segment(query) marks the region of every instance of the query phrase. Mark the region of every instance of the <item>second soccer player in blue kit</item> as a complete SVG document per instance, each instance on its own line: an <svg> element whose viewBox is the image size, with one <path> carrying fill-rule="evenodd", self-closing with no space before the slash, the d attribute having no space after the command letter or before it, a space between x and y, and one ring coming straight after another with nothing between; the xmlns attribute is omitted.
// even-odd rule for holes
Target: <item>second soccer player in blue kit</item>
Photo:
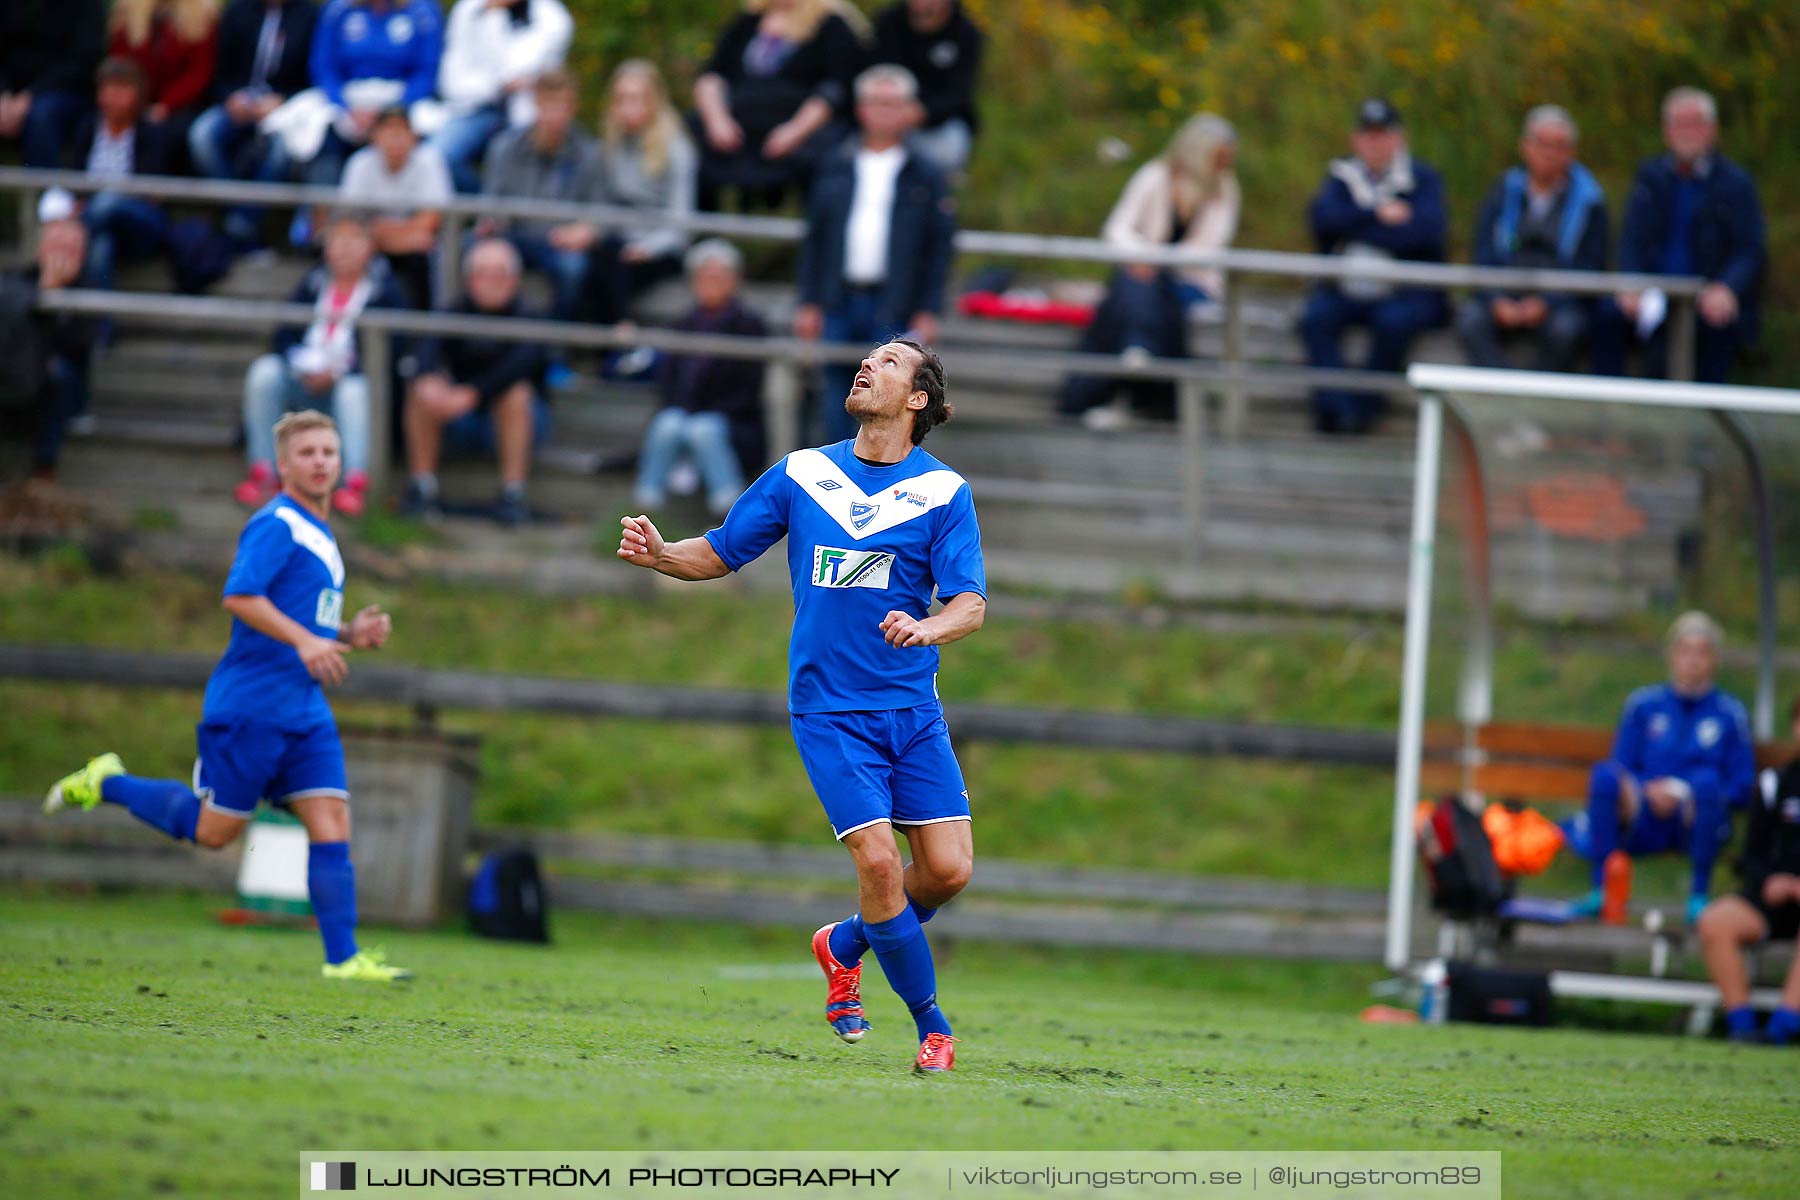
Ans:
<svg viewBox="0 0 1800 1200"><path fill-rule="evenodd" d="M878 347L862 363L844 406L859 425L855 439L787 454L750 486L717 528L700 537L667 544L647 516L625 517L618 555L627 562L682 580L715 579L741 569L785 536L796 613L790 643L789 707L795 744L835 834L854 858L859 884L858 913L816 931L812 950L828 981L826 1019L839 1038L856 1043L869 1029L859 994L863 955L871 950L915 1021L919 1044L914 1070L941 1073L954 1067L955 1040L936 996L935 968L923 925L967 884L972 864L971 809L937 693L938 648L980 629L986 610L986 585L978 525L967 481L919 446L931 428L950 419L941 361L925 346L901 338ZM907 837L913 861L903 864L893 830ZM934 594L944 607L928 616Z"/></svg>

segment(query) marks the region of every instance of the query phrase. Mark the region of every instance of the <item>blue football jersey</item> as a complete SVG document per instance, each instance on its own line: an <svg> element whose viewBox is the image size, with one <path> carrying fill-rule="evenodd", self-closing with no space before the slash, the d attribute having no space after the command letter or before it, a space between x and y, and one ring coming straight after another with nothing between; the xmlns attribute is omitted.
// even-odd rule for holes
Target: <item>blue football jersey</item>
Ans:
<svg viewBox="0 0 1800 1200"><path fill-rule="evenodd" d="M236 557L223 589L223 595L266 596L282 613L322 637L337 638L342 618L345 568L331 528L284 495L279 495L250 518L240 536ZM311 678L294 648L256 631L234 618L227 650L209 679L204 706L204 721L252 721L297 731L333 719L321 686Z"/></svg>
<svg viewBox="0 0 1800 1200"><path fill-rule="evenodd" d="M1639 688L1627 699L1615 737L1613 758L1643 781L1672 775L1688 781L1702 810L1745 805L1755 785L1754 741L1748 716L1740 700L1716 688L1699 697L1683 696L1666 683Z"/></svg>
<svg viewBox="0 0 1800 1200"><path fill-rule="evenodd" d="M726 565L736 572L785 536L796 613L790 640L790 710L795 714L908 708L935 700L938 647L889 647L879 626L889 611L899 610L919 620L928 615L934 594L945 600L965 592L987 595L978 524L969 486L960 475L917 446L897 465L870 466L857 459L848 440L826 447L792 452L758 478L707 538Z"/></svg>

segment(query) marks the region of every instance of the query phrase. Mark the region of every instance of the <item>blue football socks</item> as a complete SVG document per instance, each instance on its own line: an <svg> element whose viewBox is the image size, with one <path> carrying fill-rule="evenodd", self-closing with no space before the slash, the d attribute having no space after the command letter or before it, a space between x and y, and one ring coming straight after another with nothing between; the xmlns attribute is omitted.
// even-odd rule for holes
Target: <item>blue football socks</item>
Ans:
<svg viewBox="0 0 1800 1200"><path fill-rule="evenodd" d="M126 807L136 818L178 840L193 842L200 809L200 800L188 786L175 780L149 779L126 775L114 775L103 781L101 788L101 801Z"/></svg>
<svg viewBox="0 0 1800 1200"><path fill-rule="evenodd" d="M1754 1041L1757 1035L1757 1021L1754 1009L1746 1005L1728 1010L1726 1016L1728 1038L1733 1041Z"/></svg>
<svg viewBox="0 0 1800 1200"><path fill-rule="evenodd" d="M1800 1031L1800 1011L1785 1007L1778 1007L1773 1013L1764 1031L1764 1040L1775 1045L1787 1045Z"/></svg>
<svg viewBox="0 0 1800 1200"><path fill-rule="evenodd" d="M920 1040L932 1033L951 1034L949 1022L937 1005L935 970L930 948L918 917L910 906L888 921L863 924L863 930L891 987L907 1005L914 1018Z"/></svg>
<svg viewBox="0 0 1800 1200"><path fill-rule="evenodd" d="M347 842L315 842L310 845L308 864L308 892L323 942L327 963L337 964L355 956L358 949L355 934L357 919L355 877Z"/></svg>
<svg viewBox="0 0 1800 1200"><path fill-rule="evenodd" d="M833 957L838 963L846 968L853 968L870 948L870 943L860 914L854 914L836 925L828 936L828 944ZM909 908L921 925L927 923L935 916L937 909L925 907L908 893L906 897Z"/></svg>

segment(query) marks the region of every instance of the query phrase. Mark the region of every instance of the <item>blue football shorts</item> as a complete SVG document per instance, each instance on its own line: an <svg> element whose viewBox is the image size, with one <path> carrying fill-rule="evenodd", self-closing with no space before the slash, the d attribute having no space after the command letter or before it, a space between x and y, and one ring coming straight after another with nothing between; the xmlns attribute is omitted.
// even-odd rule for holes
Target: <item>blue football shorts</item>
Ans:
<svg viewBox="0 0 1800 1200"><path fill-rule="evenodd" d="M934 702L907 709L797 714L790 717L794 737L802 762L838 839L880 821L903 827L972 819L966 784L953 751L941 704Z"/></svg>
<svg viewBox="0 0 1800 1200"><path fill-rule="evenodd" d="M212 721L198 726L194 790L208 808L248 820L262 798L281 808L294 798L314 795L349 797L343 749L335 724L328 721L297 732L269 724L241 721Z"/></svg>

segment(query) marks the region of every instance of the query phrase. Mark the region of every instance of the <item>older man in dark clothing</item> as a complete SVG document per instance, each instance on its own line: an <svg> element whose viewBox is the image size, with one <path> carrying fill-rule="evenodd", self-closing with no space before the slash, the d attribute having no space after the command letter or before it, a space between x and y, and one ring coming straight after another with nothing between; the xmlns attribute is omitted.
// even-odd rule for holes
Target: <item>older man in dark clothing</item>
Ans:
<svg viewBox="0 0 1800 1200"><path fill-rule="evenodd" d="M795 334L804 339L878 344L909 331L925 344L935 341L953 247L955 227L953 203L943 173L906 140L915 116L916 82L905 68L883 63L864 72L855 83L861 137L846 142L822 164L809 199L799 273L800 305L795 314ZM854 436L855 425L842 406L853 381L854 367L836 363L826 369L823 417L827 443Z"/></svg>
<svg viewBox="0 0 1800 1200"><path fill-rule="evenodd" d="M1474 249L1475 262L1481 266L1603 271L1608 260L1609 232L1604 192L1592 175L1575 159L1579 135L1573 119L1560 106L1542 105L1527 114L1519 147L1523 165L1508 170L1487 196L1476 222ZM1458 310L1455 328L1472 365L1495 368L1509 367L1504 342L1528 339L1535 344L1534 370L1567 371L1584 345L1592 320L1593 300L1582 296L1483 292L1468 297Z"/></svg>
<svg viewBox="0 0 1800 1200"><path fill-rule="evenodd" d="M1397 260L1440 262L1445 258L1446 220L1443 183L1436 171L1410 156L1399 113L1386 100L1370 99L1359 106L1352 140L1353 154L1333 161L1309 208L1309 218L1319 252L1374 261ZM1350 325L1367 325L1371 338L1365 369L1388 372L1401 370L1413 339L1426 328L1445 322L1445 297L1437 290L1352 278L1315 287L1299 323L1310 366L1336 369L1344 365L1339 341ZM1374 426L1384 399L1378 394L1321 388L1313 397L1315 424L1321 432L1362 433Z"/></svg>
<svg viewBox="0 0 1800 1200"><path fill-rule="evenodd" d="M1663 102L1663 130L1667 152L1645 161L1637 172L1623 222L1619 261L1621 271L1704 277L1708 285L1699 297L1694 372L1700 382L1725 382L1737 350L1757 337L1760 323L1759 295L1766 262L1766 229L1755 184L1743 168L1717 152L1718 126L1715 101L1709 94L1694 88L1677 88ZM1660 292L1622 293L1602 306L1595 336L1594 367L1599 374L1624 374L1628 346L1642 343L1646 374L1660 378L1668 373L1668 325Z"/></svg>

